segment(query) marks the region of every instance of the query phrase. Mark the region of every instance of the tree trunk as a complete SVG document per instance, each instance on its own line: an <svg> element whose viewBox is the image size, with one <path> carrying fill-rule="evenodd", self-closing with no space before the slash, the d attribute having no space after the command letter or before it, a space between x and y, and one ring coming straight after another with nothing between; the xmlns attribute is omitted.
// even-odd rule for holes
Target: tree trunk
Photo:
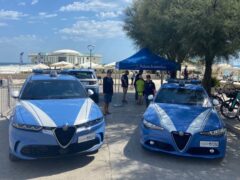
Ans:
<svg viewBox="0 0 240 180"><path fill-rule="evenodd" d="M207 53L205 56L205 70L203 82L203 85L209 96L211 93L211 89L212 85L211 81L212 71L212 66L214 58L214 56L212 55L209 54L211 53Z"/></svg>

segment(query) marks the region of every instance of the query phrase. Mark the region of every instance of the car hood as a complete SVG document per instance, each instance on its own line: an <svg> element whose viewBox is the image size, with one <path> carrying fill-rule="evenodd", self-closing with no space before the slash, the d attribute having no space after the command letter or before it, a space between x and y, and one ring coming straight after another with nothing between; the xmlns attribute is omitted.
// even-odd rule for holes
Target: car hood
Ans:
<svg viewBox="0 0 240 180"><path fill-rule="evenodd" d="M192 106L186 105L167 104L161 103L152 103L148 108L144 114L144 119L145 119L170 131L170 132L175 131L180 131L192 133L200 132L202 131L216 129L221 128L222 124L213 108L211 107Z"/></svg>
<svg viewBox="0 0 240 180"><path fill-rule="evenodd" d="M102 113L98 106L89 98L83 99L71 99L49 100L23 100L18 103L15 109L15 119L20 123L34 125L38 125L46 127L57 127L67 125L71 126L72 125L76 125L84 123L88 121L97 119L103 117Z"/></svg>

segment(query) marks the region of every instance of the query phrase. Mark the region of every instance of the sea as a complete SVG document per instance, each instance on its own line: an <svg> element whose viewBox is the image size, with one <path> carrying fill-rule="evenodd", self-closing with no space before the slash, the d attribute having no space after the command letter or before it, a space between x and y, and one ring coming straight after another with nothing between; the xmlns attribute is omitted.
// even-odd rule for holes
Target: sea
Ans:
<svg viewBox="0 0 240 180"><path fill-rule="evenodd" d="M22 72L31 72L33 67L34 67L34 64L26 63L21 64L17 63L0 63L0 74L16 74Z"/></svg>

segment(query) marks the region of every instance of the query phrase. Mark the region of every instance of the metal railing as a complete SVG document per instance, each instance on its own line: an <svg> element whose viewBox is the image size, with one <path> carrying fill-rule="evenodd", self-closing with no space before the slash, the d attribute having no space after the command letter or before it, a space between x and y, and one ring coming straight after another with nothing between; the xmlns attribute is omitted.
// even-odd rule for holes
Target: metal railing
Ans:
<svg viewBox="0 0 240 180"><path fill-rule="evenodd" d="M0 117L4 116L15 106L16 102L16 100L15 99L11 97L11 92L16 91L14 90L19 90L19 92L22 86L22 84L13 84L9 82L11 81L7 81L7 83L6 84L1 86L0 89Z"/></svg>

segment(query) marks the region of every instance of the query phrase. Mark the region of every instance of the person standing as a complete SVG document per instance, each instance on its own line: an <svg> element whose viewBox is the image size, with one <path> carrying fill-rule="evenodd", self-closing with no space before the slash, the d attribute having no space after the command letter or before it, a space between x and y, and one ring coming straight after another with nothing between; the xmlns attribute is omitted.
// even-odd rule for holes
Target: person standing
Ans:
<svg viewBox="0 0 240 180"><path fill-rule="evenodd" d="M184 71L184 79L188 79L188 72L187 68L188 66L186 64Z"/></svg>
<svg viewBox="0 0 240 180"><path fill-rule="evenodd" d="M123 103L127 103L126 97L128 89L129 83L128 79L129 71L126 70L124 74L122 75L121 79L121 83L123 90L123 97L122 101Z"/></svg>
<svg viewBox="0 0 240 180"><path fill-rule="evenodd" d="M107 73L106 77L104 77L103 82L103 86L104 102L104 115L110 114L109 109L109 104L111 103L113 94L113 80L111 76L112 75L112 71L110 70L108 70Z"/></svg>
<svg viewBox="0 0 240 180"><path fill-rule="evenodd" d="M137 102L138 98L138 94L136 84L137 80L139 80L139 76L142 76L143 72L143 70L140 70L138 74L136 75L134 83L135 91L135 99Z"/></svg>
<svg viewBox="0 0 240 180"><path fill-rule="evenodd" d="M132 72L131 77L131 85L133 86L136 74L134 73L136 72Z"/></svg>
<svg viewBox="0 0 240 180"><path fill-rule="evenodd" d="M137 104L142 105L143 103L143 99L144 85L145 83L142 77L142 75L139 75L138 80L136 82L136 87L138 98L137 100Z"/></svg>
<svg viewBox="0 0 240 180"><path fill-rule="evenodd" d="M148 76L147 74L145 83L144 88L144 93L146 104L146 106L147 108L150 103L149 99L148 101L148 96L151 95L153 95L154 96L156 92L156 90L155 83L151 80L151 76L149 74Z"/></svg>

